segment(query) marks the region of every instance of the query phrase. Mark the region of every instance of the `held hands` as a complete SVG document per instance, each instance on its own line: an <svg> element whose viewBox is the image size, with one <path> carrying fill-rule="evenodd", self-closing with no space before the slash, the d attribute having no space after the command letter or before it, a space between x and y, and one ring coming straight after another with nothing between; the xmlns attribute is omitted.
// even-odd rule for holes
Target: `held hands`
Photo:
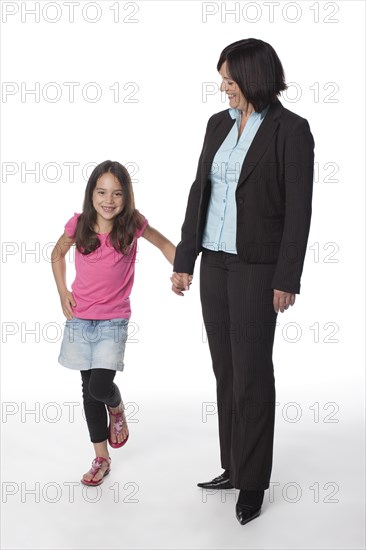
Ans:
<svg viewBox="0 0 366 550"><path fill-rule="evenodd" d="M72 307L76 307L76 303L72 293L70 291L66 291L64 294L60 295L60 298L63 312L66 318L69 320L73 319L73 314Z"/></svg>
<svg viewBox="0 0 366 550"><path fill-rule="evenodd" d="M172 283L172 291L176 294L180 296L184 296L183 291L185 291L189 290L189 287L192 283L193 276L189 274L185 273L178 273L174 272L170 279Z"/></svg>
<svg viewBox="0 0 366 550"><path fill-rule="evenodd" d="M286 292L274 289L273 303L274 309L277 314L279 311L282 313L295 303L296 298L296 294ZM188 291L193 279L193 276L186 273L178 273L174 272L170 279L172 283L172 290L176 295L184 296L183 291ZM76 303L72 293L68 291L60 297L63 312L67 319L71 320L73 317L72 307L76 307Z"/></svg>
<svg viewBox="0 0 366 550"><path fill-rule="evenodd" d="M282 313L295 303L296 295L294 294L274 289L273 304L275 312L277 313L280 311Z"/></svg>
<svg viewBox="0 0 366 550"><path fill-rule="evenodd" d="M273 302L273 306L276 313L280 312L282 313L295 303L296 294L285 292L280 290L274 289ZM176 294L180 296L184 296L183 292L189 290L189 287L192 283L193 276L186 273L178 273L174 272L170 279L172 283L172 291Z"/></svg>

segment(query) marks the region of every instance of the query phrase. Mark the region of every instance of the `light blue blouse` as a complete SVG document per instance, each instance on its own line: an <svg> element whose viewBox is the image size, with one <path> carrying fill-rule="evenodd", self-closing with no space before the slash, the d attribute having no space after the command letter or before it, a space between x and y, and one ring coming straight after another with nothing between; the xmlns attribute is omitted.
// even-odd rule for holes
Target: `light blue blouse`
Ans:
<svg viewBox="0 0 366 550"><path fill-rule="evenodd" d="M215 251L222 251L237 254L236 245L237 209L235 197L236 189L244 160L248 150L269 108L269 105L260 112L253 112L249 117L242 133L238 141L241 116L241 110L230 108L229 113L236 122L215 155L209 176L211 181L211 195L208 207L206 222L203 234L202 247Z"/></svg>

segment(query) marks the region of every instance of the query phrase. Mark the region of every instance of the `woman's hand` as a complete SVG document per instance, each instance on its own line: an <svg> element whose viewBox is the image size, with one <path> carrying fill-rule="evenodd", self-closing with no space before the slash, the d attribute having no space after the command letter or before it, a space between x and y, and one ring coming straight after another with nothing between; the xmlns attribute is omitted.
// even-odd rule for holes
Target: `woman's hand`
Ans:
<svg viewBox="0 0 366 550"><path fill-rule="evenodd" d="M61 295L60 296L61 303L63 312L66 318L69 320L73 319L73 314L72 307L76 307L76 303L72 293L69 291L67 291Z"/></svg>
<svg viewBox="0 0 366 550"><path fill-rule="evenodd" d="M174 272L170 279L172 283L172 291L178 295L183 296L184 296L183 292L181 291L187 291L192 282L193 276L189 274L185 273L178 273Z"/></svg>
<svg viewBox="0 0 366 550"><path fill-rule="evenodd" d="M289 308L287 307L294 305L296 296L296 294L294 294L274 289L273 305L275 311L277 314L280 310L283 314L283 312Z"/></svg>

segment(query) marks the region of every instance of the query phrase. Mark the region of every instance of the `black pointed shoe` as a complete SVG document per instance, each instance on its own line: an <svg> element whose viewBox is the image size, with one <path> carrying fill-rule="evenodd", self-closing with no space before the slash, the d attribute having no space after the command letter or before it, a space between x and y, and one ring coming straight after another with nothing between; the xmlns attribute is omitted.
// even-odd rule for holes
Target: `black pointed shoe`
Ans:
<svg viewBox="0 0 366 550"><path fill-rule="evenodd" d="M261 506L257 507L249 506L251 505L237 503L236 506L236 516L240 524L243 525L247 523L253 519L259 516L261 511Z"/></svg>
<svg viewBox="0 0 366 550"><path fill-rule="evenodd" d="M232 489L233 487L231 483L230 482L229 475L225 472L219 476L208 482L206 482L198 483L197 486L201 488L208 489Z"/></svg>

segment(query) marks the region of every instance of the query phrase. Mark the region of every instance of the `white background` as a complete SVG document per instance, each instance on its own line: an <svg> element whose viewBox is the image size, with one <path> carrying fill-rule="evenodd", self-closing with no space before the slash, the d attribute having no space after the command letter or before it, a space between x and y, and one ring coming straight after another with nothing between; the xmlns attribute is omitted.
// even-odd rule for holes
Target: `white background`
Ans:
<svg viewBox="0 0 366 550"><path fill-rule="evenodd" d="M2 434L3 548L363 548L363 491L364 345L364 64L364 2L202 2L198 1L84 2L74 3L74 22L66 2L2 2L2 365ZM190 292L182 299L170 291L171 268L159 251L140 238L134 289L131 298L133 331L127 346L124 372L115 378L129 407L131 437L128 446L112 454L112 473L101 489L99 502L89 502L95 493L83 493L78 483L73 501L64 482L78 482L93 456L81 410L81 388L78 374L57 364L63 318L49 260L52 247L73 212L80 212L90 164L110 159L133 165L136 206L158 230L177 243L208 117L228 105L218 90L220 79L215 67L221 50L230 43L251 36L271 43L283 63L289 90L280 99L283 106L308 119L315 141L316 164L312 222L301 288L294 307L278 316L274 360L278 403L272 483L278 483L273 499L266 493L262 516L243 528L234 517L234 495L203 495L194 484L220 473L214 379L202 324L198 287L199 260ZM119 484L121 494L114 503L112 484ZM73 102L66 82L77 83ZM73 260L68 261L68 281L73 282ZM102 97L93 103L95 88L88 83L96 83ZM119 102L110 87L119 82ZM24 92L39 86L39 98ZM71 178L69 163L78 163ZM134 503L127 497L135 489ZM33 486L36 496L26 493Z"/></svg>

